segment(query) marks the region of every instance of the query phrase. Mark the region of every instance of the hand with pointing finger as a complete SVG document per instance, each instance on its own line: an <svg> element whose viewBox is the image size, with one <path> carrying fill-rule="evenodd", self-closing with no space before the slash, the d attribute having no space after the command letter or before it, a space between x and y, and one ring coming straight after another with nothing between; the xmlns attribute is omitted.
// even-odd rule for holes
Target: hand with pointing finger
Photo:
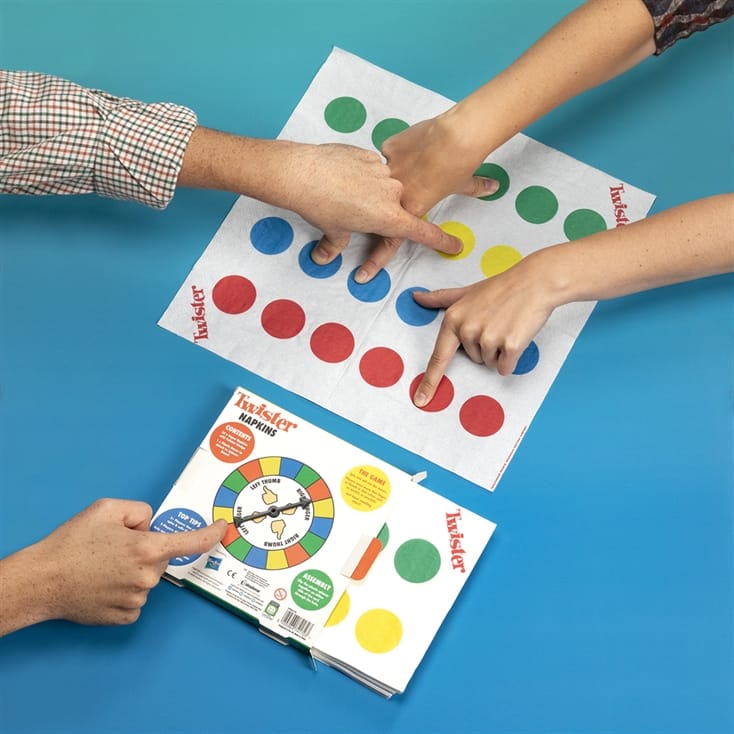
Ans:
<svg viewBox="0 0 734 734"><path fill-rule="evenodd" d="M289 207L296 211L325 234L312 252L313 261L320 265L328 264L347 247L352 232L368 233L402 240L409 239L445 253L458 253L461 249L461 242L435 225L424 220L401 204L403 185L391 175L390 170L377 153L344 145L323 145L294 149L293 156L299 158L310 158L314 172L299 190L299 195L289 203ZM301 173L307 168L303 162L299 164Z"/></svg>
<svg viewBox="0 0 734 734"><path fill-rule="evenodd" d="M460 194L473 197L481 197L493 194L498 190L499 184L496 180L473 175L483 159L483 153L463 138L460 127L454 125L451 111L435 118L423 121L387 139L381 148L389 167L390 175L402 183L401 205L414 215L421 217L440 201L452 194ZM399 249L405 239L412 239L429 245L442 252L454 255L461 251L460 246L450 249L410 237L392 235L386 231L375 233L386 235L378 241L369 258L361 267L355 276L356 282L367 282L386 265Z"/></svg>
<svg viewBox="0 0 734 734"><path fill-rule="evenodd" d="M390 169L376 152L345 144L308 144L282 140L263 140L238 136L198 126L191 135L177 185L228 190L253 197L270 204L295 211L324 235L311 256L317 264L325 264L331 261L348 245L351 233L356 232L413 240L444 252L455 253L461 250L461 242L407 210L400 204L404 186L390 174Z"/></svg>
<svg viewBox="0 0 734 734"><path fill-rule="evenodd" d="M210 549L221 540L226 530L224 520L195 531L170 534L150 531L151 508L143 502L111 499L97 501L62 525L42 540L0 561L0 584L4 590L0 602L0 635L46 620L63 619L83 624L128 624L136 621L151 589L157 585L170 559L178 556L200 554ZM29 584L28 569L34 571L33 583Z"/></svg>
<svg viewBox="0 0 734 734"><path fill-rule="evenodd" d="M466 287L414 293L415 300L426 308L445 308L446 312L423 378L416 390L413 399L416 407L424 407L429 403L459 346L475 362L497 370L503 376L511 374L524 350L559 303L549 280L543 278L536 266L540 257L531 255L502 273Z"/></svg>
<svg viewBox="0 0 734 734"><path fill-rule="evenodd" d="M734 271L731 222L734 215L734 194L723 194L680 205L633 223L535 251L500 274L466 287L414 293L415 300L424 307L447 309L425 373L412 398L417 407L424 407L431 400L443 375L460 345L472 360L496 369L502 376L511 374L524 350L558 306L574 302L608 299L689 280Z"/></svg>

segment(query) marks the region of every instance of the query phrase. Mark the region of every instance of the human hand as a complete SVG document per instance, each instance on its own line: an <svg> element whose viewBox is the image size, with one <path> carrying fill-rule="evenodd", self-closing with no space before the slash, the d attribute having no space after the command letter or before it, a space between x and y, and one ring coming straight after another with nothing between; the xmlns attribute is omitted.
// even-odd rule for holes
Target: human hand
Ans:
<svg viewBox="0 0 734 734"><path fill-rule="evenodd" d="M442 252L454 254L461 250L461 242L441 229L410 212L401 205L403 185L390 175L390 170L377 153L360 148L341 144L303 145L293 143L287 165L291 181L300 182L291 187L292 193L287 206L298 213L324 234L311 255L317 264L325 264L332 261L348 244L352 232L362 232L393 237L399 240L410 239Z"/></svg>
<svg viewBox="0 0 734 734"><path fill-rule="evenodd" d="M460 344L473 361L495 369L503 376L513 372L522 353L558 304L555 290L543 277L532 254L502 273L466 287L414 293L415 300L426 308L445 308L446 312L424 375L412 398L417 407L425 407L433 397L439 384Z"/></svg>
<svg viewBox="0 0 734 734"><path fill-rule="evenodd" d="M126 500L104 499L97 501L62 525L33 547L43 582L37 586L44 608L43 619L63 619L84 624L128 624L137 620L150 590L156 586L170 559L179 556L203 553L220 541L226 529L226 522L220 521L198 530L172 534L149 531L152 511L146 503Z"/></svg>
<svg viewBox="0 0 734 734"><path fill-rule="evenodd" d="M252 197L276 206L295 211L324 234L320 247L314 248L316 262L323 264L333 259L348 244L351 232L362 232L401 238L409 238L446 253L458 253L462 243L434 225L407 211L401 206L402 184L390 176L390 170L377 153L353 146L340 144L317 145L281 140L264 140L238 136L198 126L193 130L176 185L227 190Z"/></svg>
<svg viewBox="0 0 734 734"><path fill-rule="evenodd" d="M438 117L420 122L386 140L382 148L391 176L402 183L401 203L406 210L416 216L421 217L437 203L451 194L461 194L474 197L481 197L493 194L499 189L499 183L492 179L472 175L485 157L485 153L463 135L462 127L452 110ZM392 235L388 232L382 232L385 236L379 239L366 262L359 268L355 276L357 282L368 282L396 254L406 237ZM461 248L450 250L437 248L452 255L460 252Z"/></svg>

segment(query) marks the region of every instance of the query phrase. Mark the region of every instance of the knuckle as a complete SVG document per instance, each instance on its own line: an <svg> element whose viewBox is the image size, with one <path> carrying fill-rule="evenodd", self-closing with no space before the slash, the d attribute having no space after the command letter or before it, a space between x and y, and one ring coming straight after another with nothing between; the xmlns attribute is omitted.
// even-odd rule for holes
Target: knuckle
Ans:
<svg viewBox="0 0 734 734"><path fill-rule="evenodd" d="M120 610L114 623L121 625L127 625L135 623L139 619L141 612L140 607L133 609L128 609Z"/></svg>
<svg viewBox="0 0 734 734"><path fill-rule="evenodd" d="M92 503L91 508L102 512L106 512L114 507L116 503L116 500L109 498L101 498L96 500Z"/></svg>
<svg viewBox="0 0 734 734"><path fill-rule="evenodd" d="M384 243L387 251L391 253L391 256L397 252L400 248L402 244L403 240L398 238L387 238Z"/></svg>
<svg viewBox="0 0 734 734"><path fill-rule="evenodd" d="M463 320L460 314L456 309L449 307L446 311L444 317L444 325L453 332L459 336L464 329ZM441 291L437 291L440 297Z"/></svg>
<svg viewBox="0 0 734 734"><path fill-rule="evenodd" d="M128 600L128 604L131 609L138 610L144 606L147 601L148 593L149 589L139 589L130 593Z"/></svg>
<svg viewBox="0 0 734 734"><path fill-rule="evenodd" d="M146 590L146 592L154 588L159 584L161 576L157 569L146 569L141 578L141 587Z"/></svg>
<svg viewBox="0 0 734 734"><path fill-rule="evenodd" d="M143 565L148 566L155 563L159 554L159 546L157 542L160 538L156 535L151 536L142 536L134 546L134 554L137 560Z"/></svg>

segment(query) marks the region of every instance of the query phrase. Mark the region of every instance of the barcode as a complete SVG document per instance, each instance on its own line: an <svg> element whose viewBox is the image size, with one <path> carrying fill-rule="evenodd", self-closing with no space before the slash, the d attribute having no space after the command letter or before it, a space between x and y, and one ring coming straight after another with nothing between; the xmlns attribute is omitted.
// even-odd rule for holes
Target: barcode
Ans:
<svg viewBox="0 0 734 734"><path fill-rule="evenodd" d="M302 617L294 611L290 609L287 609L280 621L281 625L292 631L298 632L305 637L308 637L313 627L313 623Z"/></svg>

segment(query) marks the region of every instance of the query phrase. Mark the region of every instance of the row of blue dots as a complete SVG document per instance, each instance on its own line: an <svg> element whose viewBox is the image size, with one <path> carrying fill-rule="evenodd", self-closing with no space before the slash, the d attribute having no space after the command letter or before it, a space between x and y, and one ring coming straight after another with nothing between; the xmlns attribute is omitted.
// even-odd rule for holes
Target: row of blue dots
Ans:
<svg viewBox="0 0 734 734"><path fill-rule="evenodd" d="M285 252L294 241L294 232L291 224L281 217L272 216L261 219L254 224L250 233L251 241L256 250L265 255L276 255ZM437 318L439 310L423 307L414 300L413 293L417 291L425 292L429 289L421 287L411 287L401 292L396 301L396 310L399 317L404 323L413 326L425 326ZM364 284L357 283L354 279L357 267L348 276L347 287L350 294L356 299L364 303L381 301L389 292L392 284L389 274L383 269L371 280ZM311 259L311 254L318 241L314 240L309 242L300 250L298 258L299 265L303 272L310 277L324 279L332 276L338 272L342 264L342 258L339 254L333 261L325 265L318 265ZM533 340L521 356L513 373L517 375L525 374L533 369L539 361L539 351L537 345Z"/></svg>

